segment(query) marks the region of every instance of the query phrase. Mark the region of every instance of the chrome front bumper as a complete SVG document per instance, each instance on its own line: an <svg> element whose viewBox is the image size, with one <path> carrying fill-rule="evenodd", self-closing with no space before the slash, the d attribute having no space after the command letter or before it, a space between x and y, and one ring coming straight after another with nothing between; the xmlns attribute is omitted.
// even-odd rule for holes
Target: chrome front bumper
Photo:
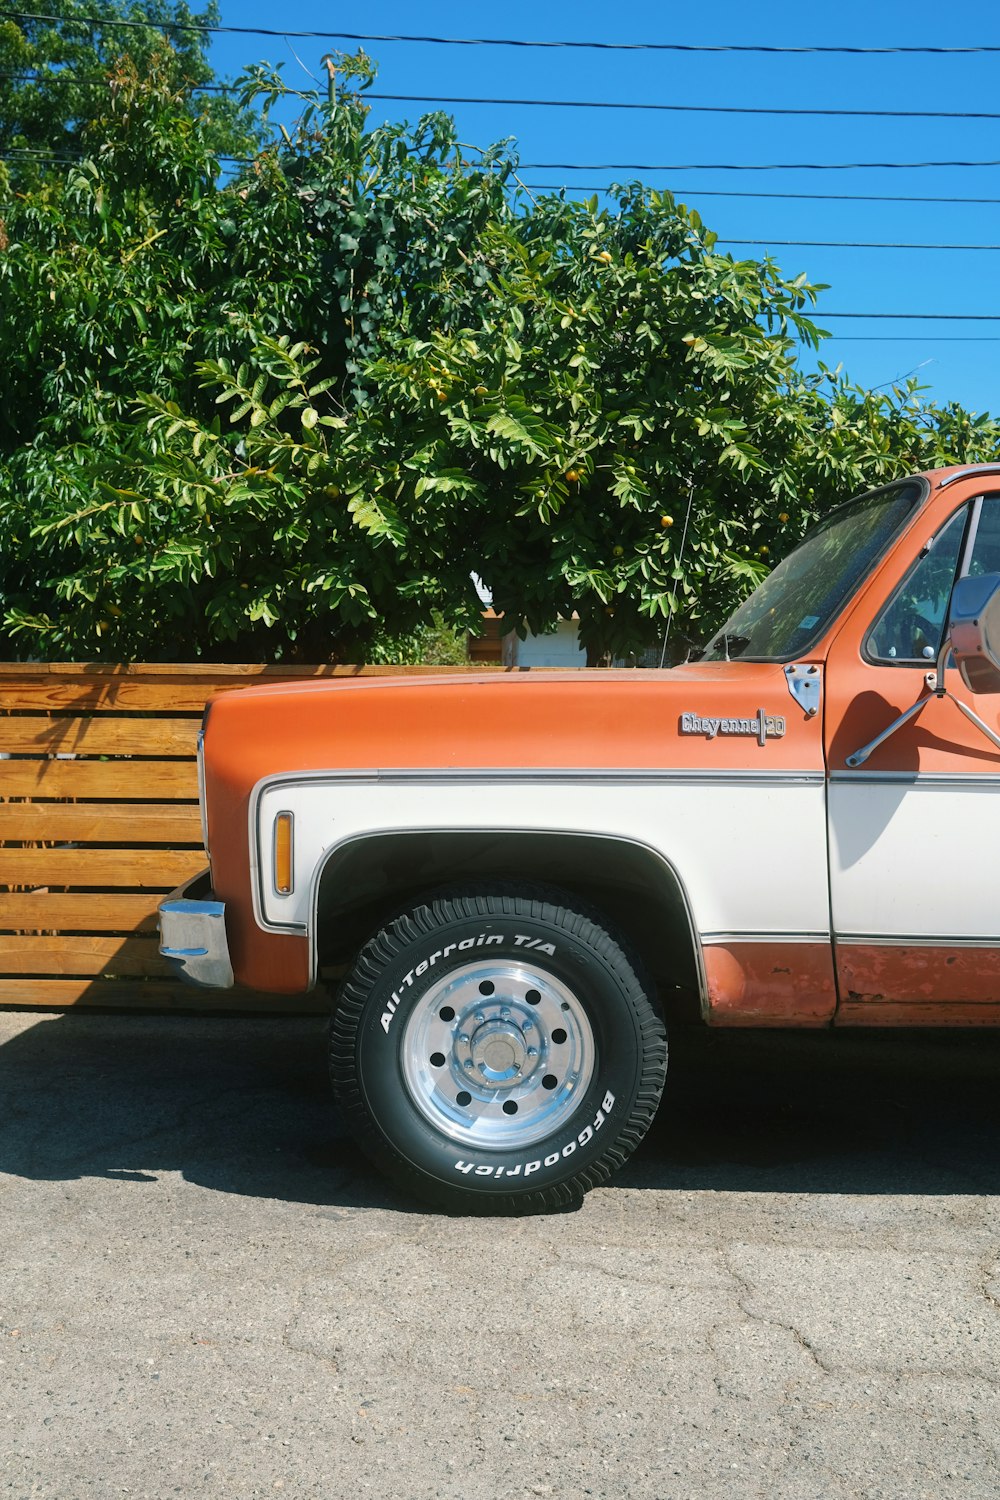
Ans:
<svg viewBox="0 0 1000 1500"><path fill-rule="evenodd" d="M173 892L159 907L160 953L185 982L201 987L228 988L234 985L234 976L228 950L224 903L211 898L210 877L207 870Z"/></svg>

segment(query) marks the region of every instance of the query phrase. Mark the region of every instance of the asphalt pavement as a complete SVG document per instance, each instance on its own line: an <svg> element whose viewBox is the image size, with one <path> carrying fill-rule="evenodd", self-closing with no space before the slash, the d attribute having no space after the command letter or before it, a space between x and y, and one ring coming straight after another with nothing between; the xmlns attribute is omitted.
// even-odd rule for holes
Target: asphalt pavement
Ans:
<svg viewBox="0 0 1000 1500"><path fill-rule="evenodd" d="M667 1098L651 1137L613 1185L591 1193L577 1213L507 1221L430 1215L383 1184L345 1136L326 1093L323 1026L314 1019L0 1013L0 1494L22 1500L195 1497L494 1500L538 1496L611 1500L848 1500L976 1500L1000 1493L1000 1037L990 1033L846 1034L681 1032L674 1038Z"/></svg>

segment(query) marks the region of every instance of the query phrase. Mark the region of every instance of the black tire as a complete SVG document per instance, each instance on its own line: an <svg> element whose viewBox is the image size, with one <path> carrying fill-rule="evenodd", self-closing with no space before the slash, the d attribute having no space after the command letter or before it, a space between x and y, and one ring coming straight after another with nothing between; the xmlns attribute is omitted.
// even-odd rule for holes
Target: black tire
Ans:
<svg viewBox="0 0 1000 1500"><path fill-rule="evenodd" d="M438 895L399 915L366 944L341 991L331 1027L331 1074L337 1099L358 1142L378 1166L409 1192L438 1207L470 1213L514 1214L572 1207L623 1163L647 1132L662 1092L666 1066L666 1034L645 987L619 943L586 912L560 903L559 893L496 886Z"/></svg>

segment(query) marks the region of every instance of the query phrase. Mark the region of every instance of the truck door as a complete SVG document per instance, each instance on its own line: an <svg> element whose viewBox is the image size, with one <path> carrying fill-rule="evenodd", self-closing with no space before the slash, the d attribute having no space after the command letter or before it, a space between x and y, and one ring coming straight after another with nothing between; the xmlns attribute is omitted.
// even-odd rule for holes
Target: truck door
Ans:
<svg viewBox="0 0 1000 1500"><path fill-rule="evenodd" d="M852 770L848 760L929 690L956 577L1000 572L1000 493L969 496L969 481L928 504L925 528L910 533L910 561L882 573L860 599L829 650L826 681L826 724L831 903L839 1002L836 1020L849 1024L996 1024L1000 1019L1000 750L947 699L934 698ZM971 693L951 666L946 685L994 730L1000 729L1000 695Z"/></svg>

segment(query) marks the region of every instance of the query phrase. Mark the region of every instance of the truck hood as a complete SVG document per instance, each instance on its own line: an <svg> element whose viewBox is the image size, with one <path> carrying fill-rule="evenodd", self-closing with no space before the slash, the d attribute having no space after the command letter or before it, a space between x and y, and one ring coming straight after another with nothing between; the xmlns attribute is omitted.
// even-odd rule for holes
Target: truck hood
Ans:
<svg viewBox="0 0 1000 1500"><path fill-rule="evenodd" d="M496 768L655 769L811 769L822 765L816 725L791 695L784 666L776 663L690 663L668 671L502 672L448 676L354 678L252 688L220 695L210 706L206 731L212 782L248 792L262 777L287 771Z"/></svg>

